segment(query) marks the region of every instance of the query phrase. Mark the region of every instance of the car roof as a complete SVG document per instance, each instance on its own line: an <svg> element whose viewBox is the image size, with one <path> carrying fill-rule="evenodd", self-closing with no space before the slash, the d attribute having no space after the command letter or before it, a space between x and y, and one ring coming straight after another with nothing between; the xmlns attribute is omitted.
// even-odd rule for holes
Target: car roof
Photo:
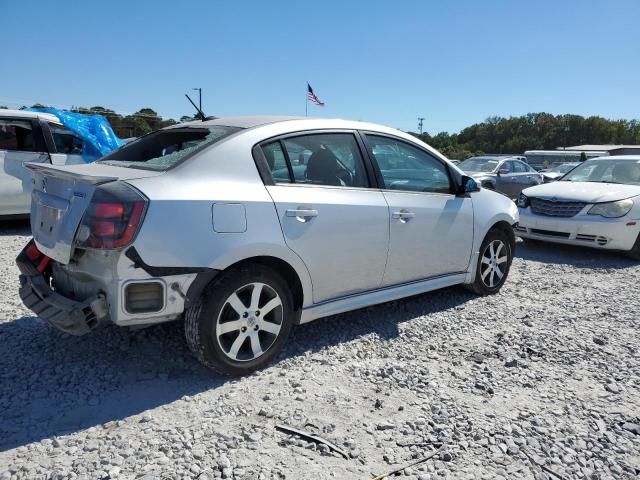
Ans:
<svg viewBox="0 0 640 480"><path fill-rule="evenodd" d="M303 120L309 117L281 116L235 116L215 118L202 121L199 120L180 123L166 128L171 128L208 126L225 126L243 128L251 128L269 124L277 123L296 120Z"/></svg>
<svg viewBox="0 0 640 480"><path fill-rule="evenodd" d="M292 123L292 130L298 129L339 128L359 130L371 130L379 132L385 132L404 136L407 134L396 129L377 124L365 122L340 119L309 117L285 116L233 116L231 117L222 117L214 119L202 121L193 121L181 123L166 127L167 129L184 127L217 126L225 126L242 128L247 129L276 124L285 123ZM412 137L416 140L420 139Z"/></svg>
<svg viewBox="0 0 640 480"><path fill-rule="evenodd" d="M23 110L0 109L0 117L14 117L19 118L34 119L39 118L48 121L60 124L60 120L56 116L52 114L40 112L35 112Z"/></svg>
<svg viewBox="0 0 640 480"><path fill-rule="evenodd" d="M637 161L635 162L640 161L640 155L620 155L616 156L607 156L597 157L589 159L590 160L618 160Z"/></svg>

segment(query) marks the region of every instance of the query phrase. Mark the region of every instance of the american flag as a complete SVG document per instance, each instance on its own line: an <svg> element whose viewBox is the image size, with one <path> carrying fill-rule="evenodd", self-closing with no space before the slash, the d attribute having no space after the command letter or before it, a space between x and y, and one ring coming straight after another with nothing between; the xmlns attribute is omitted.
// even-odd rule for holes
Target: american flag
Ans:
<svg viewBox="0 0 640 480"><path fill-rule="evenodd" d="M308 92L307 97L311 102L318 106L324 106L325 104L324 102L320 101L313 91L313 90L309 83L307 83L308 88Z"/></svg>

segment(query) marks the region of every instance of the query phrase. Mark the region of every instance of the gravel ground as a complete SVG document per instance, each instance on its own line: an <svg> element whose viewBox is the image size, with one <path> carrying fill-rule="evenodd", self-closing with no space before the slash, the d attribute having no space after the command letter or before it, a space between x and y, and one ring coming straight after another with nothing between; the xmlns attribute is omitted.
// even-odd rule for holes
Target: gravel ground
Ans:
<svg viewBox="0 0 640 480"><path fill-rule="evenodd" d="M520 243L508 282L499 295L480 299L456 287L321 320L296 329L276 365L243 379L226 379L211 374L191 357L183 338L180 322L135 331L104 325L91 335L77 339L49 329L22 306L17 294L17 270L12 261L28 238L25 224L4 224L0 234L0 480L49 478L194 479L366 479L419 460L443 445L433 458L401 472L405 479L480 478L635 478L640 471L640 364L638 348L640 266L616 255L547 245ZM276 423L302 429L333 442L348 454L346 459L322 445L276 431Z"/></svg>

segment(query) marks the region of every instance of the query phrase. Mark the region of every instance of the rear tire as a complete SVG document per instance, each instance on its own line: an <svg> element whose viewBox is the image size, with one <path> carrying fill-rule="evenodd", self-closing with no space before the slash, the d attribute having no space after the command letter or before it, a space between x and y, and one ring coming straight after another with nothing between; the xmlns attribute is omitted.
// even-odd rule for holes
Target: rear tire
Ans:
<svg viewBox="0 0 640 480"><path fill-rule="evenodd" d="M282 277L272 269L258 264L248 264L242 267L220 274L204 292L198 302L185 312L185 335L188 346L201 363L220 374L238 376L248 374L269 364L281 350L288 337L293 324L293 305L291 293Z"/></svg>
<svg viewBox="0 0 640 480"><path fill-rule="evenodd" d="M494 229L489 231L482 243L478 260L474 282L466 285L466 288L478 295L484 296L498 293L504 284L508 276L513 257L513 249L508 235L501 230Z"/></svg>

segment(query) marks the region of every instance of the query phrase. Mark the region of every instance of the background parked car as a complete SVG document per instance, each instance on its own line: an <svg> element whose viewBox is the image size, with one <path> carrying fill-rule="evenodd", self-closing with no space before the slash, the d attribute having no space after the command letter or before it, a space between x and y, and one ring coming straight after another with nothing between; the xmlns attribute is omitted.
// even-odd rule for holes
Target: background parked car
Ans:
<svg viewBox="0 0 640 480"><path fill-rule="evenodd" d="M543 176L544 180L544 183L549 183L557 180L581 163L579 162L570 162L568 163L563 163L555 165L550 168L540 170L540 172Z"/></svg>
<svg viewBox="0 0 640 480"><path fill-rule="evenodd" d="M92 165L63 167L31 165L36 181L31 216L33 238L17 261L22 273L20 294L24 304L61 330L78 335L87 333L103 318L123 326L157 323L185 317L185 336L192 351L206 365L223 373L243 374L265 365L278 353L294 324L459 283L482 295L497 293L507 278L516 242L512 227L517 221L517 206L501 195L482 189L436 151L407 133L373 124L332 120L261 117L239 117L181 124L152 133L120 148Z"/></svg>
<svg viewBox="0 0 640 480"><path fill-rule="evenodd" d="M543 176L526 163L513 157L505 157L481 156L479 157L472 157L460 163L458 167L468 175L472 176L482 187L499 192L514 200L515 200L523 189L531 186L543 183Z"/></svg>
<svg viewBox="0 0 640 480"><path fill-rule="evenodd" d="M30 171L23 166L27 162L33 162L59 165L83 163L82 156L83 141L62 125L54 115L20 110L12 110L0 109L0 216L28 215L30 208L32 180Z"/></svg>
<svg viewBox="0 0 640 480"><path fill-rule="evenodd" d="M524 190L518 200L521 221L515 230L522 238L624 251L634 259L640 259L640 156L610 156L588 160L578 165L558 181Z"/></svg>

